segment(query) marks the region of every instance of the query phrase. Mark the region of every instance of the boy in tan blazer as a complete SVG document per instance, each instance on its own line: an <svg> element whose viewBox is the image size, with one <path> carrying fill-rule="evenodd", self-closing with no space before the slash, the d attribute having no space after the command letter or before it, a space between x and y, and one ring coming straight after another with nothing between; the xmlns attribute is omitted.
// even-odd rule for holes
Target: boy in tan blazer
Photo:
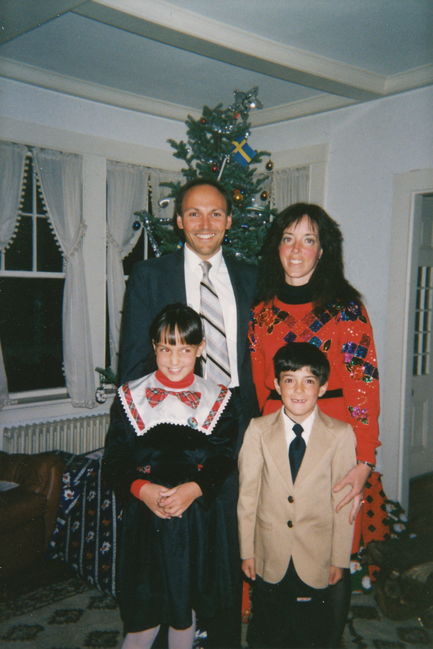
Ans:
<svg viewBox="0 0 433 649"><path fill-rule="evenodd" d="M252 420L246 432L239 457L240 486L238 505L238 519L242 568L245 575L254 582L252 596L252 616L248 631L248 642L250 647L325 647L330 629L327 623L326 602L326 587L342 579L343 569L349 566L353 529L346 511L335 512L341 494L333 494L332 488L356 463L354 434L350 425L326 416L317 408L317 399L326 392L329 366L326 356L310 343L288 343L274 356L275 387L281 396L284 407L278 412Z"/></svg>

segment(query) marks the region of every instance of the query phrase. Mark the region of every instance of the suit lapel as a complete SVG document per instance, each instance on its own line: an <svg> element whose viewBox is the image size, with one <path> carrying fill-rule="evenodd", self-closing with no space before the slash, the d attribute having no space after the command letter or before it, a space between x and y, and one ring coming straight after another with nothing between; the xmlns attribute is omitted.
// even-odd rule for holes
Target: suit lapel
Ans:
<svg viewBox="0 0 433 649"><path fill-rule="evenodd" d="M237 262L228 255L223 255L227 268L234 293L237 309L237 345L238 363L239 365L246 348L243 333L246 325L244 324L248 322L248 312L250 305L246 303L245 295L247 294L243 286L243 280L242 275L237 266Z"/></svg>
<svg viewBox="0 0 433 649"><path fill-rule="evenodd" d="M317 409L315 418L312 429L304 456L296 478L296 484L298 484L307 476L312 473L319 463L324 453L328 446L327 435L327 428L322 419L319 409Z"/></svg>
<svg viewBox="0 0 433 649"><path fill-rule="evenodd" d="M275 464L282 479L286 485L292 483L290 467L288 457L288 452L282 410L279 410L275 418L272 422L267 435L266 436L266 444Z"/></svg>
<svg viewBox="0 0 433 649"><path fill-rule="evenodd" d="M172 272L169 277L164 278L165 287L169 281L174 298L174 302L178 302L187 303L186 293L185 276L184 249L182 249L173 254L173 260Z"/></svg>

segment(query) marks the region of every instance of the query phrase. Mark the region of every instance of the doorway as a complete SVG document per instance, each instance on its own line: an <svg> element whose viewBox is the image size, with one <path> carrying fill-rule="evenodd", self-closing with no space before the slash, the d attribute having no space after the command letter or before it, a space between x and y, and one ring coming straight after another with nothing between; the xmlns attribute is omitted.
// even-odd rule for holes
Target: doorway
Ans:
<svg viewBox="0 0 433 649"><path fill-rule="evenodd" d="M409 310L409 330L412 334L413 345L412 362L412 376L410 413L410 444L409 477L412 478L433 471L433 338L432 334L433 316L433 194L419 194L415 197L414 210L412 256L414 261L410 287L410 305L414 307Z"/></svg>
<svg viewBox="0 0 433 649"><path fill-rule="evenodd" d="M386 336L383 364L381 368L381 389L382 393L381 434L382 447L381 460L385 490L388 497L399 501L407 512L409 504L409 480L413 477L433 470L433 452L432 427L433 423L432 388L433 373L432 324L432 276L431 249L433 245L433 218L432 211L433 189L433 169L422 169L394 176L390 263L390 277L388 289Z"/></svg>

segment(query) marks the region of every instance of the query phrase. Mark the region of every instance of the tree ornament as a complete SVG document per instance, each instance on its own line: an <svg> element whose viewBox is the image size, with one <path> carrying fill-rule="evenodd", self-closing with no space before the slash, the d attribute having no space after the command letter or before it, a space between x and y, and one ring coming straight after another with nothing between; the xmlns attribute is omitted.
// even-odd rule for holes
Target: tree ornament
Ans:
<svg viewBox="0 0 433 649"><path fill-rule="evenodd" d="M250 91L244 92L237 90L234 91L234 105L231 107L238 112L240 112L241 117L246 118L250 110L255 109L259 109L263 108L263 104L261 102L258 98L258 87L256 86L251 89Z"/></svg>
<svg viewBox="0 0 433 649"><path fill-rule="evenodd" d="M260 197L262 201L266 201L268 199L269 195L268 191L265 190L261 192Z"/></svg>
<svg viewBox="0 0 433 649"><path fill-rule="evenodd" d="M107 398L104 387L100 386L96 389L95 394L95 399L97 403L102 404L106 402Z"/></svg>
<svg viewBox="0 0 433 649"><path fill-rule="evenodd" d="M146 231L148 238L156 257L161 256L161 250L160 245L155 235L155 228L157 224L156 220L146 210L142 210L144 211L134 213L140 217Z"/></svg>
<svg viewBox="0 0 433 649"><path fill-rule="evenodd" d="M274 165L272 161L273 160L268 160L268 162L266 164L266 169L270 171L271 170L273 169Z"/></svg>
<svg viewBox="0 0 433 649"><path fill-rule="evenodd" d="M141 230L142 224L140 223L141 222L137 220L133 222L132 227L134 231L138 231L140 228Z"/></svg>
<svg viewBox="0 0 433 649"><path fill-rule="evenodd" d="M256 86L247 92L234 91L234 99L228 107L219 104L213 108L205 106L197 119L190 116L186 119L186 141L167 140L174 151L174 157L183 162L182 180L163 182L161 186L169 188L169 198L174 198L183 183L199 177L214 178L220 182L231 197L233 223L224 242L225 253L256 263L274 211L269 201L260 199L261 192L266 188L270 196L269 179L269 171L265 171L265 164L271 157L271 153L266 151L256 151L248 143L251 127L249 116L252 110L263 107L257 97L258 90ZM149 243L157 256L174 251L179 245L179 236L172 236L171 223L167 218L162 224L159 216L143 212L138 214L148 235ZM263 165L259 171L258 166Z"/></svg>
<svg viewBox="0 0 433 649"><path fill-rule="evenodd" d="M163 208L161 209L166 209L173 200L171 197L167 197L159 200L158 203L159 207Z"/></svg>

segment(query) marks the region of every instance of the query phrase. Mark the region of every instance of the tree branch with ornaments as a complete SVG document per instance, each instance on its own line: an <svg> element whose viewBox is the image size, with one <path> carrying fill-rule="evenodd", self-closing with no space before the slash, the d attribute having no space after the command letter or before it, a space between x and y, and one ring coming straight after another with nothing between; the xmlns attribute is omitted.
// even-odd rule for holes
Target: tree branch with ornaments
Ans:
<svg viewBox="0 0 433 649"><path fill-rule="evenodd" d="M249 142L251 127L249 120L250 111L263 108L258 96L258 87L246 92L235 90L233 103L225 109L221 103L212 109L204 105L200 118L195 119L190 116L185 120L187 141L167 140L174 151L173 155L184 162L182 173L185 182L200 177L218 180L232 196L233 208L233 221L231 229L227 233L223 244L226 252L254 263L257 261L266 232L274 212L271 206L271 186L273 165L268 152L254 150ZM167 227L171 222L171 214L166 218L150 214L147 210L136 213L140 220L135 223L134 227L145 226L151 246L156 256L171 252L181 245L171 227ZM182 183L161 183L170 189L169 198L174 198ZM165 199L165 206L169 206L171 202Z"/></svg>

